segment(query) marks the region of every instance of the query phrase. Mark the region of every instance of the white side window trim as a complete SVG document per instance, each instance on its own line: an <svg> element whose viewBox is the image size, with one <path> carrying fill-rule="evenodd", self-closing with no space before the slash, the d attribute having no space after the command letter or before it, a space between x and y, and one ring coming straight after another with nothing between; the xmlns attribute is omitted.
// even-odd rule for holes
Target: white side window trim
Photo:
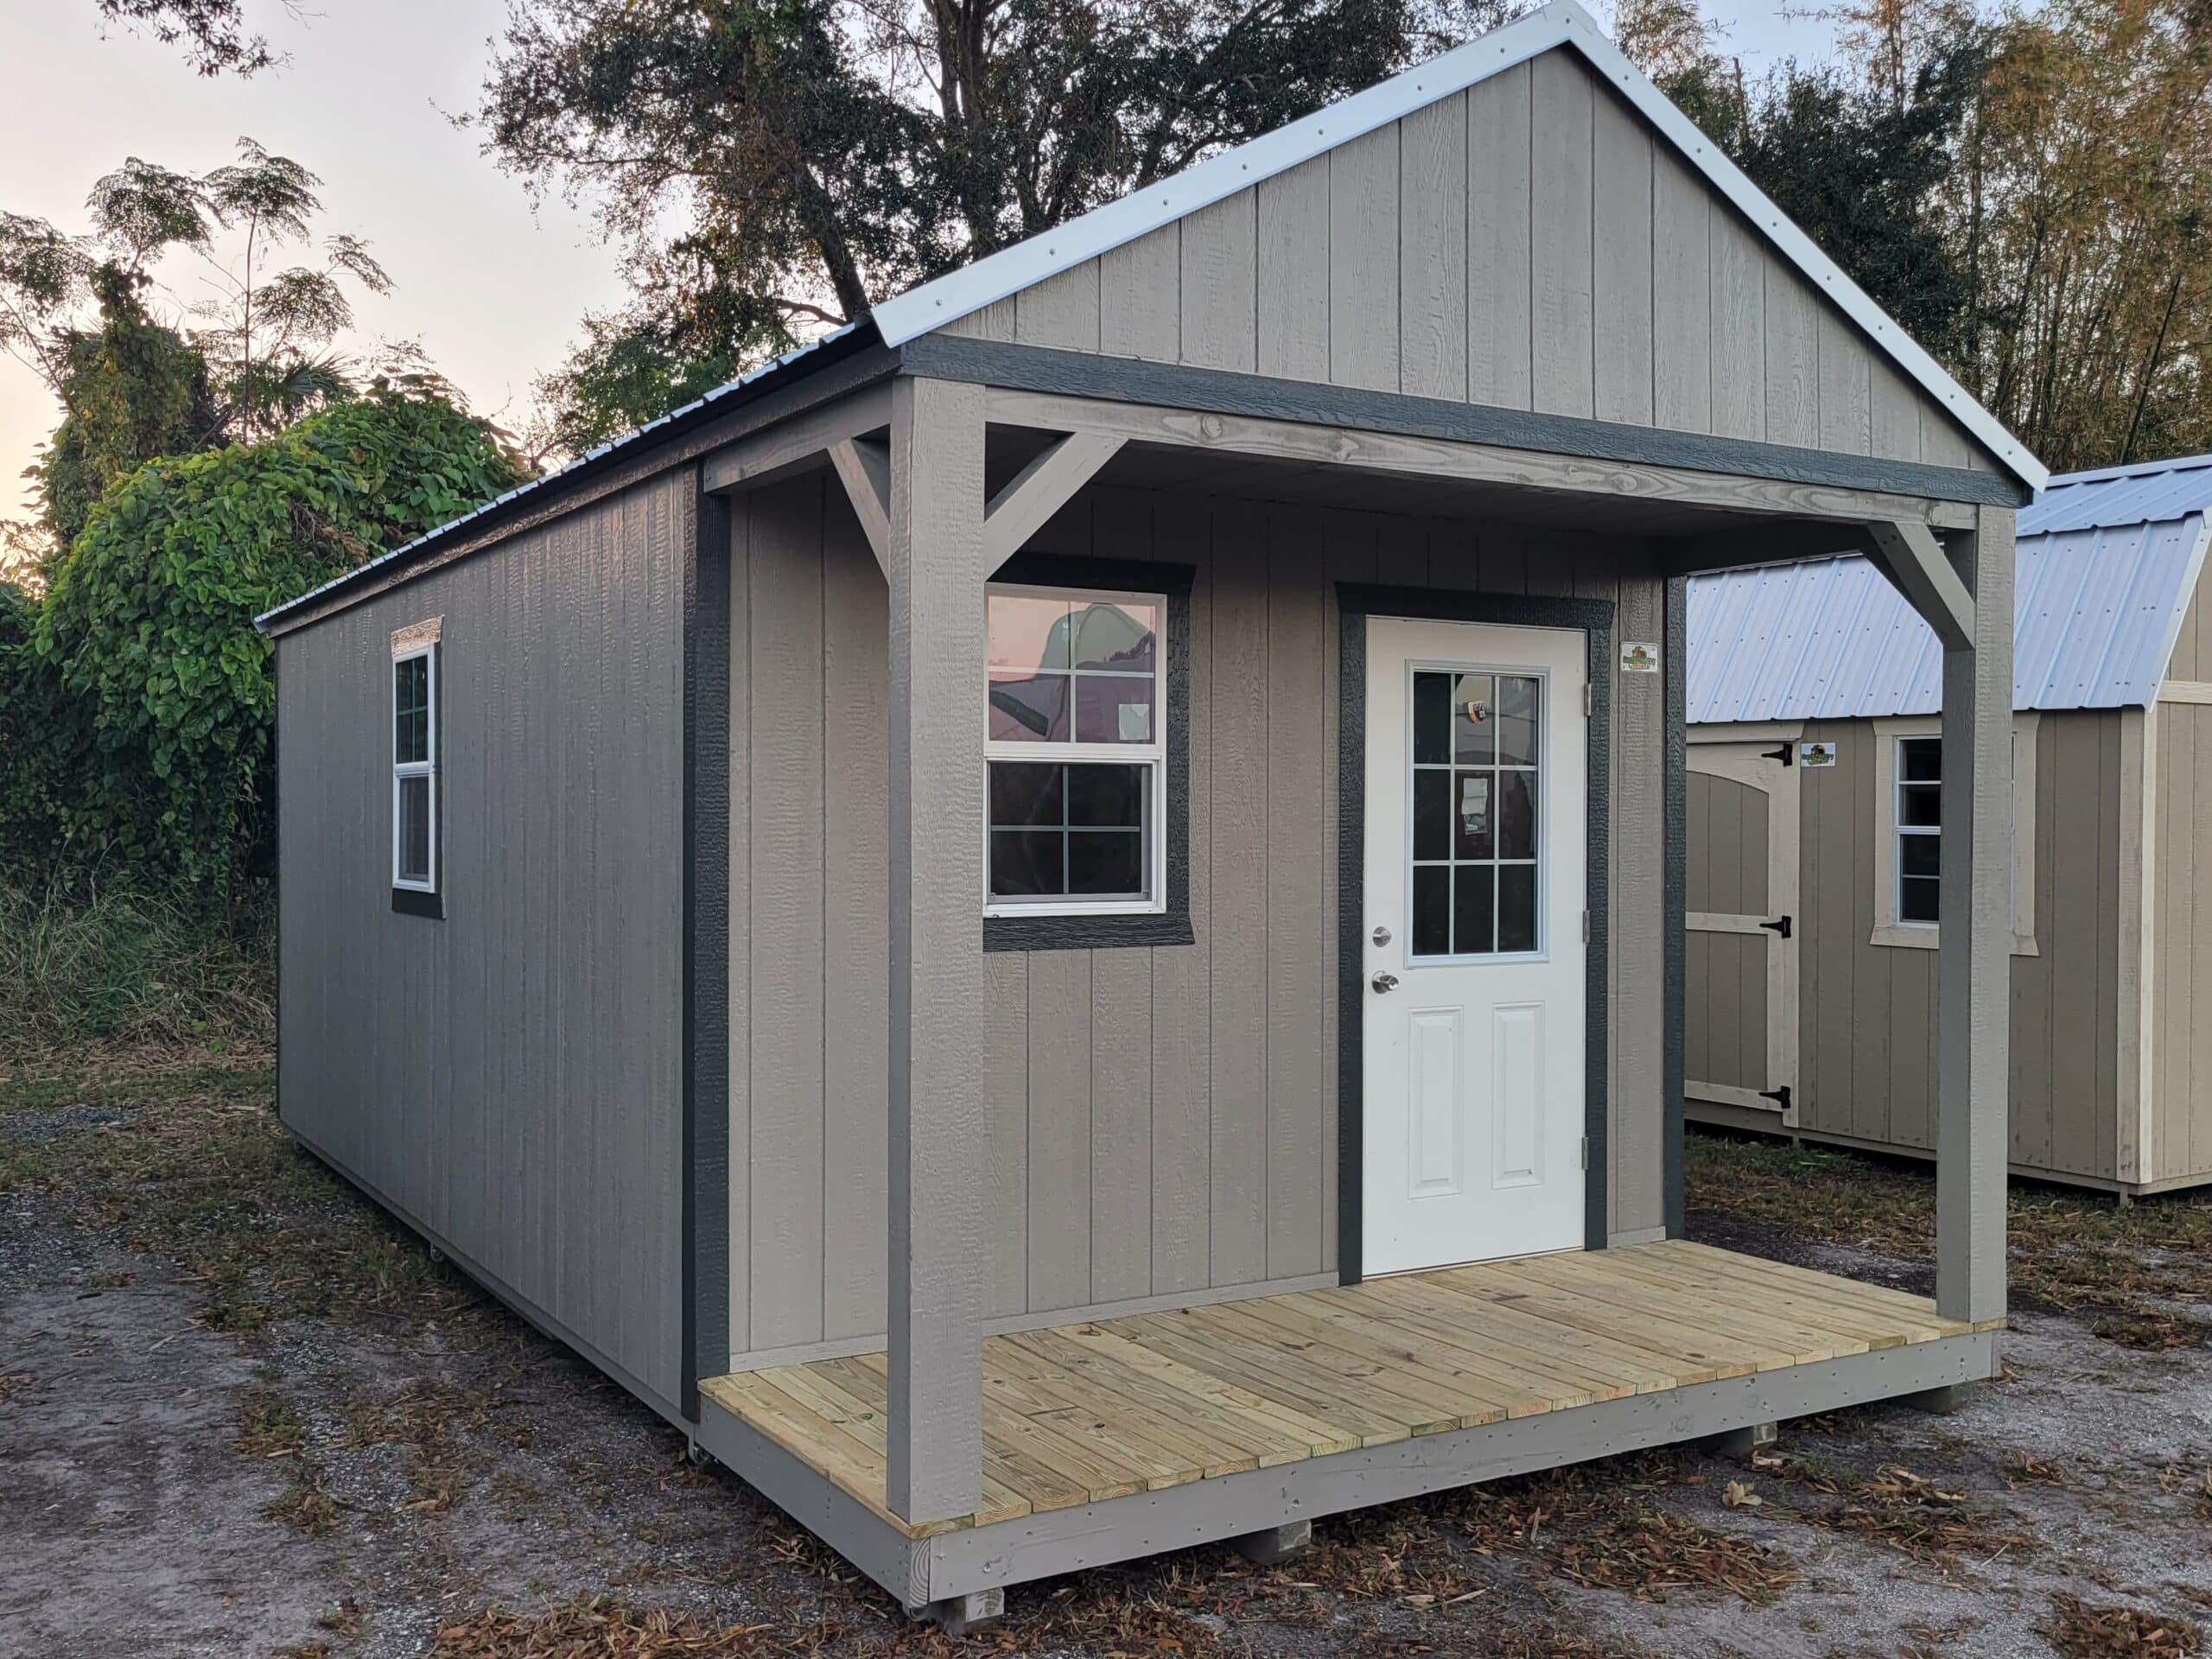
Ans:
<svg viewBox="0 0 2212 1659"><path fill-rule="evenodd" d="M427 893L439 891L439 702L441 692L438 643L434 636L429 642L394 651L386 719L391 734L392 785L391 799L391 880L395 889ZM399 730L400 667L416 659L424 662L426 730L423 757L403 759ZM427 849L423 872L408 872L404 802L408 779L425 779Z"/></svg>
<svg viewBox="0 0 2212 1659"><path fill-rule="evenodd" d="M1899 916L1899 842L1905 835L1927 832L1900 827L1900 740L1941 736L1940 715L1885 717L1873 721L1875 773L1872 805L1874 858L1873 923L1870 942L1873 945L1933 950L1940 944L1940 926L1933 923L1903 921ZM2014 836L2011 877L2014 955L2036 956L2037 761L2040 714L2021 710L2013 716L2013 781Z"/></svg>
<svg viewBox="0 0 2212 1659"><path fill-rule="evenodd" d="M994 582L987 586L987 597L999 595L1070 601L1086 606L1131 603L1152 607L1154 620L1151 741L1085 741L1072 735L1063 742L1012 741L991 738L988 705L983 747L987 776L985 825L984 914L988 917L1081 917L1163 914L1166 912L1167 722L1173 716L1168 700L1166 668L1169 601L1166 594ZM1147 769L1143 798L1145 895L1128 898L1003 897L993 895L988 772L990 762L1055 763L1140 765Z"/></svg>

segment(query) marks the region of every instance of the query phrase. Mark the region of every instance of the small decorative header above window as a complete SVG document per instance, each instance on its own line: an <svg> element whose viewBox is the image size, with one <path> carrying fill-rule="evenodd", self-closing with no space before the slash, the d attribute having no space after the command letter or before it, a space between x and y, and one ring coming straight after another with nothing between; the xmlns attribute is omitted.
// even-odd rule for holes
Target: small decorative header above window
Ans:
<svg viewBox="0 0 2212 1659"><path fill-rule="evenodd" d="M391 635L391 654L396 658L441 642L442 616L430 618L395 631Z"/></svg>

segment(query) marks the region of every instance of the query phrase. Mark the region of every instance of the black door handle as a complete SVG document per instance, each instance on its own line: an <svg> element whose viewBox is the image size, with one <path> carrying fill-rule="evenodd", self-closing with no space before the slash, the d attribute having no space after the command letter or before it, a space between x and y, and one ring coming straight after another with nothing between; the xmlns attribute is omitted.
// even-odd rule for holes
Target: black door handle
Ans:
<svg viewBox="0 0 2212 1659"><path fill-rule="evenodd" d="M1792 938L1792 918L1787 914L1777 920L1758 924L1762 929L1776 932L1783 940Z"/></svg>

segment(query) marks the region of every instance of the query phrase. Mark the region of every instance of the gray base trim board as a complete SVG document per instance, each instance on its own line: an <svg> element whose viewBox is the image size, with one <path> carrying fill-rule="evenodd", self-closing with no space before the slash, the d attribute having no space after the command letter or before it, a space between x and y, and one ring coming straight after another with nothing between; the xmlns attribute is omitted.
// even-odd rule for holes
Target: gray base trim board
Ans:
<svg viewBox="0 0 2212 1659"><path fill-rule="evenodd" d="M1332 1515L1534 1471L1987 1379L1997 1372L1993 1333L1984 1332L1894 1348L1440 1433L938 1535L918 1542L924 1601L1015 1584L1243 1535L1290 1521Z"/></svg>
<svg viewBox="0 0 2212 1659"><path fill-rule="evenodd" d="M1614 605L1606 601L1340 582L1338 812L1338 1272L1344 1284L1360 1281L1363 1197L1364 837L1364 773L1368 617L1380 616L1582 631L1586 634L1591 701L1587 723L1586 1134L1589 1139L1586 1192L1585 1249L1603 1249L1609 1241L1608 1176L1610 747Z"/></svg>
<svg viewBox="0 0 2212 1659"><path fill-rule="evenodd" d="M608 1377L688 1436L693 1428L678 1403L667 1398L609 1357L532 1300L485 1268L442 1235L427 1227L374 1185L354 1173L343 1162L288 1122L284 1128L298 1145L382 1210L392 1220L435 1250L465 1277L546 1338L571 1351L579 1358Z"/></svg>
<svg viewBox="0 0 2212 1659"><path fill-rule="evenodd" d="M1129 1317L1337 1287L1341 1281L1338 1274L1332 1272L1185 1292L1167 1293L1076 1307L1027 1312L986 1319L981 1328L986 1337L1016 1333L1107 1319ZM884 1351L887 1338L879 1332L872 1334L732 1355L728 1369L730 1373Z"/></svg>
<svg viewBox="0 0 2212 1659"><path fill-rule="evenodd" d="M1532 452L1956 501L2018 506L2031 494L2010 475L1759 442L1089 353L933 334L915 338L899 347L900 372L998 387L1491 445Z"/></svg>

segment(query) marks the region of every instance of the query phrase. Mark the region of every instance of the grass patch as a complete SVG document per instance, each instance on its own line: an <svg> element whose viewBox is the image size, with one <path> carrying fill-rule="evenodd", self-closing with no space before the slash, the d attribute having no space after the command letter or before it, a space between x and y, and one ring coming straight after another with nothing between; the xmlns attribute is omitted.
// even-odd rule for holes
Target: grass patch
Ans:
<svg viewBox="0 0 2212 1659"><path fill-rule="evenodd" d="M0 1065L84 1048L195 1050L215 1053L268 1052L274 1040L274 906L270 895L258 888L244 888L219 906L196 906L159 893L106 887L77 889L56 883L41 891L0 885L0 1003L10 1017L0 1024Z"/></svg>
<svg viewBox="0 0 2212 1659"><path fill-rule="evenodd" d="M2155 1615L2142 1609L2119 1605L2093 1605L2063 1592L2052 1594L2053 1621L2045 1632L2056 1651L2070 1659L2182 1659L2204 1652L2204 1635L2200 1626L2184 1618Z"/></svg>
<svg viewBox="0 0 2212 1659"><path fill-rule="evenodd" d="M432 1265L423 1247L385 1222L284 1132L273 1110L273 1067L256 1058L180 1065L108 1065L73 1074L0 1075L0 1193L27 1187L44 1192L74 1221L115 1233L132 1249L175 1259L201 1289L201 1324L249 1337L276 1319L343 1314L442 1318L483 1305L473 1289Z"/></svg>
<svg viewBox="0 0 2212 1659"><path fill-rule="evenodd" d="M2176 1307L2202 1306L2212 1281L2212 1195L2176 1194L2121 1208L2109 1198L2013 1185L2008 1202L2008 1265L2012 1287L2022 1296L2084 1319L2096 1334L2121 1346L2155 1350L2198 1346L2212 1338L2212 1319ZM1794 1239L1819 1239L1921 1262L1935 1255L1934 1172L1840 1150L1693 1133L1687 1136L1686 1180L1688 1206Z"/></svg>

